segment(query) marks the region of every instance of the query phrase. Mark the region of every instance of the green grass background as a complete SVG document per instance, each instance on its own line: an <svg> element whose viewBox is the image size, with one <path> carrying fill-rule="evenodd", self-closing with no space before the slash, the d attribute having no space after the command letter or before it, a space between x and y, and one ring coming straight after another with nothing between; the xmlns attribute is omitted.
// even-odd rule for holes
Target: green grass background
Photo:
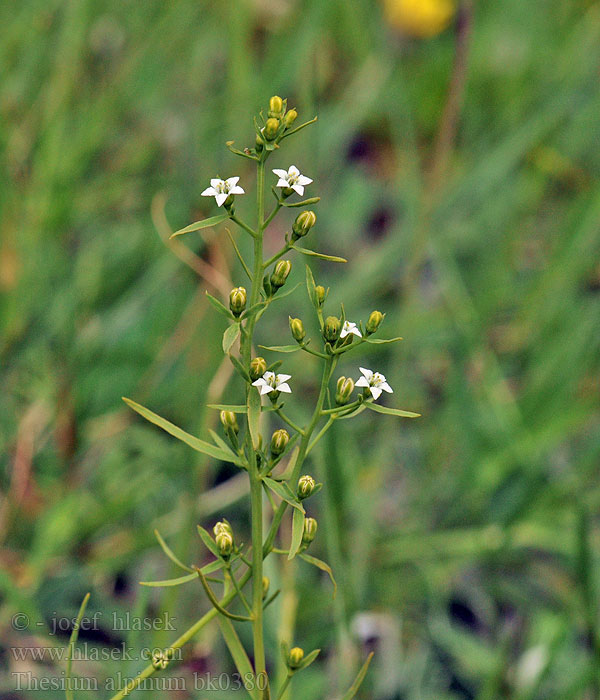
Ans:
<svg viewBox="0 0 600 700"><path fill-rule="evenodd" d="M404 342L343 361L339 372L356 376L359 363L383 370L396 391L387 403L424 414L417 422L370 414L339 424L311 467L326 486L311 505L321 527L311 551L333 563L341 592L332 604L328 582L301 564L283 574L299 578L296 644L324 651L294 690L293 698L337 697L371 647L377 651L362 697L390 700L600 698L600 635L597 594L599 529L600 148L600 4L583 0L479 0L476 9L464 102L450 163L435 191L426 178L455 52L452 30L426 42L406 39L384 23L379 5L368 0L272 0L221 3L145 0L28 0L0 7L0 147L2 151L0 281L0 443L1 447L0 696L35 698L42 692L13 693L16 671L59 677L61 664L14 660L13 647L64 647L67 637L51 634L52 619L74 616L85 591L93 592L88 612L102 612L103 635L80 637L101 650L124 640L110 628L113 611L157 615L169 610L181 631L207 608L198 586L141 593L137 580L175 575L153 538L155 526L186 562L203 560L194 525L226 515L248 542L246 503L234 472L201 457L129 413L119 398L128 395L192 432L204 433L217 417L203 408L209 394L219 391L222 321L203 299L208 282L168 250L159 234L215 212L200 194L210 177L238 174L247 190L253 191L253 169L225 149L224 141L253 145L251 117L275 94L286 95L304 118L319 115L319 124L289 140L270 167L296 165L315 180L308 193L322 196L309 245L350 258L347 266L314 265L316 281L330 287L329 312L343 302L350 318L364 320L374 307L387 313L382 336L403 335ZM209 628L186 650L184 673L233 671L216 629ZM211 238L186 237L188 249L238 285L243 279L220 228ZM311 318L301 287L260 326L261 343L288 343L287 315ZM295 393L287 405L298 418L315 390L316 365L288 355ZM134 673L144 662L92 662L75 662L76 673L102 679ZM274 667L278 633L293 602L289 595L273 606L267 620L267 648ZM164 645L175 636L161 631L127 637L133 647ZM274 251L291 217L284 213L269 232L268 248ZM27 632L13 630L10 617L18 610L31 616ZM178 697L240 697L239 693L191 691ZM236 401L242 387L232 379L222 398ZM291 282L303 281L303 261L296 260ZM251 197L239 199L239 212L252 212ZM78 698L111 696L104 692L77 694ZM177 697L153 690L146 697Z"/></svg>

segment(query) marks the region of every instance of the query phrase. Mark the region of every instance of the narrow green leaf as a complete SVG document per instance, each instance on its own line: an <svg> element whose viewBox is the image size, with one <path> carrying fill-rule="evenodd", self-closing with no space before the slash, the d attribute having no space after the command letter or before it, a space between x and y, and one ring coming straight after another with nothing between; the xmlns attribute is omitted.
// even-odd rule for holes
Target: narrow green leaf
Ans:
<svg viewBox="0 0 600 700"><path fill-rule="evenodd" d="M362 339L362 341L371 344L384 344L395 343L404 339L401 337L394 337L396 338L387 339L365 338Z"/></svg>
<svg viewBox="0 0 600 700"><path fill-rule="evenodd" d="M218 404L207 404L207 408L215 409L220 411L222 410L229 411L235 413L246 413L247 409L247 405L240 405Z"/></svg>
<svg viewBox="0 0 600 700"><path fill-rule="evenodd" d="M237 339L240 333L240 327L239 323L234 323L228 327L225 331L223 335L222 344L223 352L227 354Z"/></svg>
<svg viewBox="0 0 600 700"><path fill-rule="evenodd" d="M229 445L213 430L209 429L208 431L216 445L225 451L230 451ZM235 453L231 452L233 453L235 457Z"/></svg>
<svg viewBox="0 0 600 700"><path fill-rule="evenodd" d="M369 402L367 402L363 405L367 408L375 412L383 414L392 415L400 417L411 418L416 418L421 417L421 414L416 413L392 408Z"/></svg>
<svg viewBox="0 0 600 700"><path fill-rule="evenodd" d="M72 664L74 648L77 641L81 622L90 597L89 591L85 596L82 602L72 631L67 649L66 662L66 672L65 676L66 684L65 688L66 700L73 700L73 690L70 683L72 672Z"/></svg>
<svg viewBox="0 0 600 700"><path fill-rule="evenodd" d="M342 698L342 700L352 700L355 696L359 689L365 677L369 667L371 661L374 655L374 652L371 652L360 670L354 682L351 687L347 692Z"/></svg>
<svg viewBox="0 0 600 700"><path fill-rule="evenodd" d="M202 526L198 525L197 528L200 536L203 542L209 551L216 557L220 560L220 554L217 547L215 542L208 532Z"/></svg>
<svg viewBox="0 0 600 700"><path fill-rule="evenodd" d="M292 529L292 534L290 547L288 556L288 560L293 559L298 551L299 547L301 546L304 527L304 523L305 517L302 511L295 509L293 510Z"/></svg>
<svg viewBox="0 0 600 700"><path fill-rule="evenodd" d="M167 587L178 586L190 581L197 579L197 575L194 571L194 573L185 575L177 578L159 581L145 581L139 582L141 586L154 587Z"/></svg>
<svg viewBox="0 0 600 700"><path fill-rule="evenodd" d="M154 533L161 547L170 560L178 566L184 570L191 572L195 572L192 568L182 563L181 561L168 546L162 537L157 529L155 529Z"/></svg>
<svg viewBox="0 0 600 700"><path fill-rule="evenodd" d="M302 348L297 344L292 345L270 346L258 345L262 349L263 349L275 352L285 353L289 353L296 352Z"/></svg>
<svg viewBox="0 0 600 700"><path fill-rule="evenodd" d="M264 477L263 480L266 486L283 500L293 507L299 509L301 513L305 513L304 507L297 500L291 490L287 485L288 484L278 482L273 479L268 477Z"/></svg>
<svg viewBox="0 0 600 700"><path fill-rule="evenodd" d="M330 255L321 253L307 249L292 245L291 248L305 255L315 257L333 262L344 263L348 263L347 259L337 256Z"/></svg>
<svg viewBox="0 0 600 700"><path fill-rule="evenodd" d="M309 299L315 308L318 308L316 293L315 289L316 285L310 266L306 265L306 282Z"/></svg>
<svg viewBox="0 0 600 700"><path fill-rule="evenodd" d="M246 380L246 381L250 381L250 377L246 369L239 359L233 355L229 353L229 358L232 363L242 378Z"/></svg>
<svg viewBox="0 0 600 700"><path fill-rule="evenodd" d="M283 206L290 208L309 206L315 204L319 202L321 198L319 197L313 197L297 202L282 202Z"/></svg>
<svg viewBox="0 0 600 700"><path fill-rule="evenodd" d="M259 700L259 693L258 684L252 682L254 674L251 664L246 652L232 623L229 619L222 617L218 617L218 623L225 642L230 652L239 674L240 679L244 679L244 686L251 697L255 700Z"/></svg>
<svg viewBox="0 0 600 700"><path fill-rule="evenodd" d="M174 437L187 444L195 450L208 455L216 459L224 461L232 461L231 458L232 453L228 453L217 447L211 444L193 436L148 409L125 397L122 398L124 402L148 421L156 425ZM240 465L241 461L236 457L234 464Z"/></svg>
<svg viewBox="0 0 600 700"><path fill-rule="evenodd" d="M261 397L258 390L251 386L248 397L248 425L251 437L253 449L258 451L260 444L260 425L261 403Z"/></svg>
<svg viewBox="0 0 600 700"><path fill-rule="evenodd" d="M366 409L367 404L363 403L363 404L346 414L338 415L336 416L336 420L344 420L353 418L358 415Z"/></svg>
<svg viewBox="0 0 600 700"><path fill-rule="evenodd" d="M284 472L278 477L281 481L285 481L289 479L292 475L294 471L299 452L299 447L295 447L291 455L290 459L286 468Z"/></svg>
<svg viewBox="0 0 600 700"><path fill-rule="evenodd" d="M323 571L327 573L333 585L334 590L333 593L333 597L335 598L337 594L337 584L334 578L332 570L330 566L325 562L317 558L305 553L302 553L298 555L306 561L311 564Z"/></svg>
<svg viewBox="0 0 600 700"><path fill-rule="evenodd" d="M171 234L170 239L186 233L195 231L214 226L224 221L229 218L229 214L225 212L209 218L195 222Z"/></svg>
<svg viewBox="0 0 600 700"><path fill-rule="evenodd" d="M298 668L298 670L302 670L306 668L313 663L320 653L320 649L316 649L309 653L304 659Z"/></svg>
<svg viewBox="0 0 600 700"><path fill-rule="evenodd" d="M208 300L214 308L230 320L235 318L230 311L224 304L206 290L205 294Z"/></svg>

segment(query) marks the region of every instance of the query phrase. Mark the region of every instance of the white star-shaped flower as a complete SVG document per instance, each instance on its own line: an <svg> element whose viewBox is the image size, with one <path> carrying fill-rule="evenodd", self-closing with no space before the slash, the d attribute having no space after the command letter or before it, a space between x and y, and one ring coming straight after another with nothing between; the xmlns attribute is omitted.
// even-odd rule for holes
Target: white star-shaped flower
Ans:
<svg viewBox="0 0 600 700"><path fill-rule="evenodd" d="M353 334L358 337L362 337L361 333L357 326L357 324L346 320L344 323L340 334L340 338L344 338L348 335Z"/></svg>
<svg viewBox="0 0 600 700"><path fill-rule="evenodd" d="M368 388L374 400L377 400L383 391L390 393L394 392L387 382L385 376L378 372L373 372L372 370L360 367L360 370L363 375L356 382L355 386Z"/></svg>
<svg viewBox="0 0 600 700"><path fill-rule="evenodd" d="M285 393L291 393L291 389L287 383L291 376L286 374L276 374L271 371L267 371L262 377L252 383L252 384L258 388L261 395L267 394L273 391L277 391Z"/></svg>
<svg viewBox="0 0 600 700"><path fill-rule="evenodd" d="M236 185L240 178L238 177L232 177L225 180L217 178L211 179L211 187L204 190L201 194L201 196L214 196L219 207L223 205L229 195L238 194L245 194L245 192L240 186Z"/></svg>
<svg viewBox="0 0 600 700"><path fill-rule="evenodd" d="M300 195L304 195L304 187L313 182L313 180L301 174L297 167L292 164L287 171L280 169L273 169L273 173L277 175L279 179L276 186L284 188L290 188Z"/></svg>

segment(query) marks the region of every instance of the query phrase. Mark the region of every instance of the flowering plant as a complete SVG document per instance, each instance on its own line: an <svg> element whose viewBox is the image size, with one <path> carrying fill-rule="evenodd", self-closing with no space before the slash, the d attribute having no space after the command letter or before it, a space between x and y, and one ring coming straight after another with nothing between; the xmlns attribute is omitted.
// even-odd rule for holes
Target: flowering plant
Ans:
<svg viewBox="0 0 600 700"><path fill-rule="evenodd" d="M383 374L360 367L361 378L338 377L330 399L330 385L338 360L349 352L372 344L393 343L401 338L375 339L385 314L373 310L365 324L349 321L342 306L340 316L323 316L328 290L316 284L310 267L306 267L306 286L320 329L320 339L308 339L302 319L289 317L292 345L261 346L270 353L304 352L322 363L320 390L309 422L302 426L289 416L283 398L293 392L293 376L279 372L280 361L271 362L253 354L255 328L276 297L280 299L293 263L285 256L292 252L336 262L345 260L298 246L298 241L308 235L316 224L315 212L306 208L319 202L318 197L295 201L313 181L292 165L287 169L272 169L278 179L272 189L276 201L270 213L265 215L265 182L267 158L281 150L284 140L315 122L316 118L296 127L297 110L287 110L286 100L272 97L266 118L261 113L255 121L256 138L254 147L241 151L228 144L232 153L256 163L257 175L256 221L253 226L237 216L235 209L236 197L246 194L237 177L213 178L201 195L214 197L222 213L190 225L174 233L173 237L231 220L253 241L253 261L247 263L232 236L233 247L248 279L250 293L241 285L231 290L227 304L208 294L210 302L228 321L221 346L245 384L244 401L239 404L217 404L209 406L219 411L224 438L211 431L212 442L199 439L131 400L124 399L133 410L199 452L234 465L248 473L251 505L251 548L241 545L227 520L215 523L212 534L198 525L199 536L214 559L202 568L184 565L157 533L158 541L168 557L185 572L181 577L169 581L149 582L145 585L171 586L199 580L212 608L162 653L156 654L149 666L112 698L119 700L137 688L145 678L168 667L176 651L212 619L218 618L220 629L251 699L283 698L292 678L314 661L320 650L305 654L302 648L284 646L283 653L287 673L279 688L271 688L265 656L263 613L278 593L269 594L269 581L263 574L263 560L272 555L300 558L334 577L329 565L306 552L317 533L317 520L307 515L306 501L322 487L310 475L302 473L311 451L336 420L354 417L366 409L411 419L418 414L377 404L383 391L393 393ZM263 252L264 232L281 209L301 208L278 252L265 260ZM233 621L251 625L253 641L252 662L237 633ZM287 542L277 542L283 518L291 512L291 536ZM344 699L353 698L366 673L370 655ZM285 426L276 429L268 440L263 438L267 418L279 419ZM222 596L213 591L213 583L223 586ZM354 395L355 387L362 387L364 392ZM265 505L271 510L266 518Z"/></svg>

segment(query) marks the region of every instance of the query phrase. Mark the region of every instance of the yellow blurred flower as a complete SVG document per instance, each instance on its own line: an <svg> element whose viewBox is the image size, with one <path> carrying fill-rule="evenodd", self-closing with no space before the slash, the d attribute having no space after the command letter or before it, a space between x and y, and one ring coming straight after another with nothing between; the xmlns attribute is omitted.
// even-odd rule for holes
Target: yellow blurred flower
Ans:
<svg viewBox="0 0 600 700"><path fill-rule="evenodd" d="M454 0L384 0L384 8L386 19L391 26L413 37L424 38L432 37L440 33L448 27L456 11L456 4Z"/></svg>

